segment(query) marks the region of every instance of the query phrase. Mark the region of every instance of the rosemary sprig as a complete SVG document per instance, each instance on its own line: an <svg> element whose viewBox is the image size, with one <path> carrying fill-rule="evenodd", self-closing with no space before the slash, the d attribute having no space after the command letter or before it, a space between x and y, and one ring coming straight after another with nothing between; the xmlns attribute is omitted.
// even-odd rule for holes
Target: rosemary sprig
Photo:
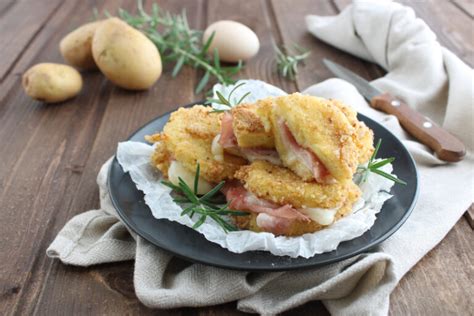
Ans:
<svg viewBox="0 0 474 316"><path fill-rule="evenodd" d="M357 174L361 177L359 183L364 183L367 179L369 172L375 173L392 181L399 184L406 185L406 182L396 177L381 170L380 168L388 164L393 162L396 158L392 157L377 161L374 160L378 152L381 145L382 140L379 139L376 146L374 151L368 162L367 166L359 166L357 169Z"/></svg>
<svg viewBox="0 0 474 316"><path fill-rule="evenodd" d="M147 13L143 7L142 0L138 0L137 6L139 11L135 15L123 9L118 9L118 16L128 24L144 33L157 47L161 55L164 64L174 62L174 67L171 75L175 77L181 70L184 65L188 65L203 71L204 73L196 87L196 93L200 93L205 87L212 77L222 84L230 84L235 81L231 77L242 69L242 64L240 61L236 66L228 67L221 66L221 65L216 49L210 57L208 51L215 34L212 34L206 43L202 44L202 31L190 28L185 11L178 15L171 14L170 12L162 10L156 3L152 4L151 12ZM156 30L159 26L160 31Z"/></svg>
<svg viewBox="0 0 474 316"><path fill-rule="evenodd" d="M252 92L248 92L244 94L241 98L236 101L235 100L237 99L232 99L232 94L239 88L244 85L245 85L245 82L242 82L234 87L228 95L226 98L221 92L220 92L216 90L216 92L217 98L209 98L206 100L206 104L211 104L213 103L223 105L227 107L227 109L214 109L210 112L214 113L217 113L224 112L239 104L241 104L245 98L249 96Z"/></svg>
<svg viewBox="0 0 474 316"><path fill-rule="evenodd" d="M291 80L295 80L296 75L298 70L299 63L305 60L310 54L310 52L300 47L301 46L294 45L295 54L290 54L287 49L287 55L279 48L275 44L274 48L276 56L277 68L278 73L282 76Z"/></svg>
<svg viewBox="0 0 474 316"><path fill-rule="evenodd" d="M246 212L232 210L228 208L230 202L223 204L216 203L213 199L224 185L226 181L222 181L207 193L199 197L197 193L200 173L200 166L198 163L197 166L192 190L189 186L183 179L179 177L179 184L176 185L168 181L161 181L161 183L167 186L179 195L173 199L182 206L183 210L180 215L182 216L187 215L191 218L196 214L198 214L199 218L195 223L192 228L195 229L202 225L208 217L215 221L226 232L239 230L238 228L226 221L222 216L230 215L237 216L245 216L249 214Z"/></svg>

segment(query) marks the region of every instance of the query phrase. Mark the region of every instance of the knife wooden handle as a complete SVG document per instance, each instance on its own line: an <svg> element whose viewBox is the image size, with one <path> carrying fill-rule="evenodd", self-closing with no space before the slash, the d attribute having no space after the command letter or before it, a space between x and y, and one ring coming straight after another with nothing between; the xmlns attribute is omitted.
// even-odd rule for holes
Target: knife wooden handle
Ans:
<svg viewBox="0 0 474 316"><path fill-rule="evenodd" d="M429 119L411 108L405 103L399 99L394 97L387 93L374 97L370 102L372 107L397 117L399 121L406 131L433 150L434 150L439 159L450 162L457 162L462 160L466 153L465 146L461 141L451 134L437 125Z"/></svg>

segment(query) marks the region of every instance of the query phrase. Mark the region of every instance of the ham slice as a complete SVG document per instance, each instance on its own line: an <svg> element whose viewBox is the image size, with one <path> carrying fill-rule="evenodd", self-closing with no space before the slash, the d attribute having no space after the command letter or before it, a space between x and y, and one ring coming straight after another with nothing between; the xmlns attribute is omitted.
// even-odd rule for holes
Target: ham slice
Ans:
<svg viewBox="0 0 474 316"><path fill-rule="evenodd" d="M221 124L221 134L219 142L220 144L224 149L227 148L237 147L237 140L233 131L232 121L233 121L232 115L228 112L225 112L222 119Z"/></svg>
<svg viewBox="0 0 474 316"><path fill-rule="evenodd" d="M232 114L226 111L221 122L221 132L220 137L218 142L222 148L227 149L227 153L228 152L234 155L240 156L252 162L256 160L265 160L276 165L281 165L281 161L277 152L275 149L261 148L242 148L238 147L237 139L233 131L233 127L232 122L233 121Z"/></svg>
<svg viewBox="0 0 474 316"><path fill-rule="evenodd" d="M282 138L284 144L295 156L299 160L313 173L315 180L319 183L329 183L334 180L330 173L324 165L313 152L303 147L298 143L285 122L281 117L278 121L279 128Z"/></svg>
<svg viewBox="0 0 474 316"><path fill-rule="evenodd" d="M265 213L261 213L257 215L256 220L257 226L264 230L265 231L270 232L276 235L281 235L285 234L288 230L291 224L291 221L289 221L283 218L279 218Z"/></svg>
<svg viewBox="0 0 474 316"><path fill-rule="evenodd" d="M247 191L240 182L227 182L223 189L223 192L226 196L227 201L230 201L229 207L236 210L249 211L257 213L262 213L281 219L285 219L286 221L299 220L309 222L311 219L306 215L300 212L290 205L285 205L281 206L260 198Z"/></svg>

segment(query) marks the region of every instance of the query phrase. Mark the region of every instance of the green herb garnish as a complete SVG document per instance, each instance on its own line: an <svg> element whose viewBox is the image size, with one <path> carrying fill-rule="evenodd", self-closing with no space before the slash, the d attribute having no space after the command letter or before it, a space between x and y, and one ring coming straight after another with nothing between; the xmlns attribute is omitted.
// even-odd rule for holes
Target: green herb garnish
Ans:
<svg viewBox="0 0 474 316"><path fill-rule="evenodd" d="M200 165L197 163L193 189L188 186L183 179L179 177L179 184L176 185L168 181L161 181L161 183L169 187L179 195L173 199L182 206L183 210L181 216L187 215L191 218L196 214L201 215L192 228L195 229L202 225L205 221L207 217L209 217L222 227L225 232L238 230L238 228L226 221L222 216L230 215L237 216L245 216L249 214L246 212L232 210L228 208L230 202L223 204L216 203L213 199L224 185L226 181L222 181L207 193L199 197L197 193L198 191L198 184L200 172Z"/></svg>
<svg viewBox="0 0 474 316"><path fill-rule="evenodd" d="M244 85L245 85L245 82L242 82L234 87L231 91L227 97L224 97L221 92L217 91L216 90L217 99L215 98L209 98L206 100L206 104L209 104L214 103L223 105L227 107L229 109L213 109L214 114L215 113L224 112L231 109L233 107L243 102L243 101L247 96L251 94L251 92L248 92L243 95L238 101L233 101L232 97L231 99L233 93L239 88Z"/></svg>
<svg viewBox="0 0 474 316"><path fill-rule="evenodd" d="M377 161L374 160L378 152L382 141L383 140L379 139L376 146L374 151L368 162L367 166L359 166L356 173L361 177L359 183L359 184L364 183L367 179L369 172L375 173L392 181L399 184L406 185L406 182L398 178L379 169L379 168L393 162L396 158L392 157Z"/></svg>
<svg viewBox="0 0 474 316"><path fill-rule="evenodd" d="M295 54L290 54L287 49L287 54L283 53L282 50L275 45L274 48L276 56L277 67L278 73L282 76L291 80L295 80L296 75L298 70L298 66L300 62L304 61L310 54L310 52L304 49L297 45L294 45Z"/></svg>
<svg viewBox="0 0 474 316"><path fill-rule="evenodd" d="M188 65L198 69L201 69L204 73L196 87L196 93L201 92L205 87L212 76L219 82L223 84L230 84L235 81L231 77L242 69L242 64L240 61L236 66L228 67L221 66L219 58L216 50L214 50L213 55L209 56L208 51L215 34L211 35L204 45L202 43L202 31L190 28L185 11L181 14L175 15L163 10L155 3L153 3L150 15L145 11L141 0L137 4L138 10L137 14L133 14L123 9L118 9L118 16L131 26L139 30L147 36L157 47L161 55L163 64L174 62L175 64L171 75L175 77L180 71L184 65ZM156 30L159 26L160 31ZM106 16L110 14L105 12Z"/></svg>

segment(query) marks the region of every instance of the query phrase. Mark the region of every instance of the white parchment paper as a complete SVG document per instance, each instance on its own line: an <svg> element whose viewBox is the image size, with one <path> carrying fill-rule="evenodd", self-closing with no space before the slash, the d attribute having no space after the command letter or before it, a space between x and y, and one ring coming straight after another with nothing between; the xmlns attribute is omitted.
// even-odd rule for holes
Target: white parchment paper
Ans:
<svg viewBox="0 0 474 316"><path fill-rule="evenodd" d="M275 255L308 258L318 254L334 250L343 241L354 239L370 229L375 222L376 216L385 201L392 196L388 193L394 182L374 174L369 174L367 181L361 185L362 197L355 203L351 214L320 231L296 237L275 236L270 233L258 233L245 230L225 233L220 226L208 218L197 230L208 240L236 253L257 250L268 251ZM150 158L153 152L153 146L138 142L127 141L118 144L117 159L125 171L130 173L131 177L138 189L145 193L145 201L150 208L154 217L158 219L168 219L190 227L197 221L198 217L179 216L182 210L180 206L173 201L170 195L170 189L160 183L162 179L160 174L150 165ZM252 94L244 101L253 102L264 97L285 95L286 93L278 88L258 80L240 80L235 85L245 82L244 86L235 91L233 97L238 99L249 90ZM217 83L212 91L219 91L226 97L234 86L223 86ZM386 172L390 173L393 167L389 164L381 168ZM219 105L212 106L219 109Z"/></svg>

